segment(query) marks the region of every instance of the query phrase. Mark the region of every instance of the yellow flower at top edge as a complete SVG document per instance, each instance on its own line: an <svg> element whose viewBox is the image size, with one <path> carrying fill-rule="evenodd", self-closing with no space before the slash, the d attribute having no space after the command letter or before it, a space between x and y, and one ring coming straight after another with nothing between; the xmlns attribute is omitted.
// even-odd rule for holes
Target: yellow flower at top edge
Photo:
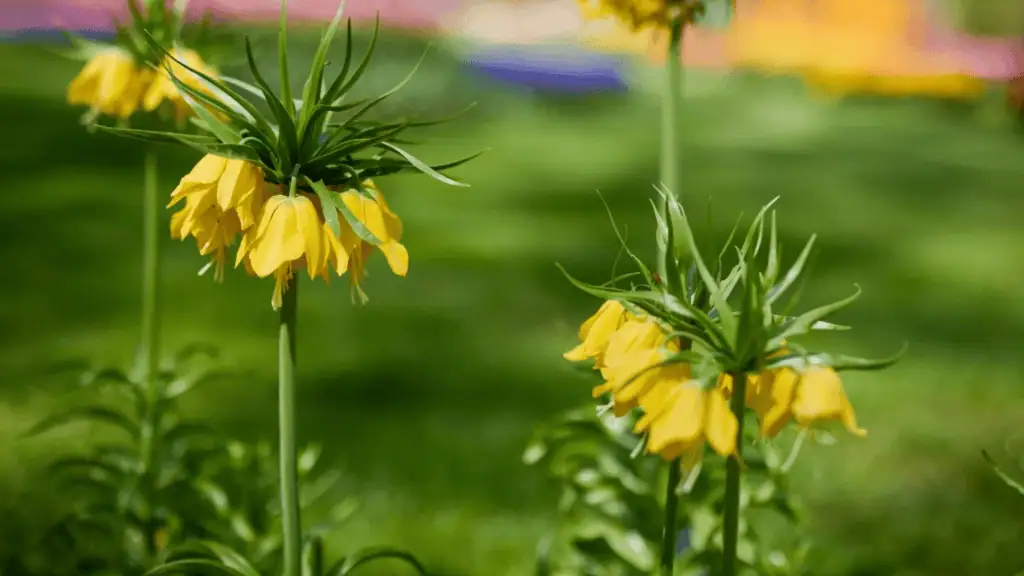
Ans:
<svg viewBox="0 0 1024 576"><path fill-rule="evenodd" d="M177 118L181 119L187 117L191 113L191 109L168 73L167 67L169 67L177 79L193 89L209 94L210 91L205 82L197 75L190 71L178 61L184 62L188 66L209 76L215 76L216 71L207 65L195 51L189 49L175 48L171 52L174 58L166 57L145 93L142 103L145 110L150 111L156 110L164 101L170 102L174 108Z"/></svg>
<svg viewBox="0 0 1024 576"><path fill-rule="evenodd" d="M95 112L120 119L126 119L139 110L146 92L152 82L155 72L139 65L131 54L120 48L112 46L97 52L88 62L68 86L67 99L69 104L87 106Z"/></svg>
<svg viewBox="0 0 1024 576"><path fill-rule="evenodd" d="M244 265L248 273L261 278L274 276L275 284L272 306L279 307L286 283L298 269L306 269L310 277L327 279L332 266L339 277L349 271L352 284L357 285L365 275L365 262L376 248L380 249L393 272L401 277L407 275L409 260L408 250L401 244L402 224L373 183L367 180L363 185L372 192L372 199L354 190L335 191L349 210L379 241L379 246L370 245L359 237L339 212L338 217L340 235L334 233L326 222L319 198L301 190L291 197L281 186L266 183L261 168L249 162L207 155L181 181L172 193L169 208L184 201L184 208L171 217L171 236L177 239L195 237L201 255L209 255L216 268L215 280L222 279L227 250L241 234L241 241L236 255L235 266Z"/></svg>
<svg viewBox="0 0 1024 576"><path fill-rule="evenodd" d="M618 19L636 31L648 28L663 28L667 26L677 12L682 9L685 2L680 0L577 0L585 18L592 19L611 17Z"/></svg>

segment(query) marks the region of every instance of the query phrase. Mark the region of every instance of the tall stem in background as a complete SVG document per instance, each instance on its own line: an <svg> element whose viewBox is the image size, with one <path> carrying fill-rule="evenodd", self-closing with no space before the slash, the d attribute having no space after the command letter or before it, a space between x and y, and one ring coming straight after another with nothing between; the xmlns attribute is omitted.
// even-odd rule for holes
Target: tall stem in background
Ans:
<svg viewBox="0 0 1024 576"><path fill-rule="evenodd" d="M669 27L669 37L662 108L660 175L661 182L670 192L678 197L681 188L679 162L681 145L680 140L682 135L681 118L682 90L682 47L685 19L681 17L672 21ZM666 236L658 235L658 269L662 279L666 278L665 263L665 255L668 249ZM660 206L663 221L668 225L667 202L663 201Z"/></svg>
<svg viewBox="0 0 1024 576"><path fill-rule="evenodd" d="M733 390L730 399L730 408L738 423L736 438L736 455L727 459L725 496L723 526L723 565L722 576L736 576L738 534L740 510L741 466L744 428L744 412L747 382L746 373L734 373L730 375L733 383Z"/></svg>
<svg viewBox="0 0 1024 576"><path fill-rule="evenodd" d="M162 207L159 200L157 155L152 146L147 146L144 152L143 237L142 330L138 361L145 398L144 411L141 415L140 454L143 464L139 480L145 503L152 507L155 488L155 473L153 469L154 440L158 426L157 400L159 395L160 325L159 309L160 305L160 216ZM160 545L158 541L159 525L153 516L154 510L144 510L146 527L144 535L146 548L151 560L157 555Z"/></svg>
<svg viewBox="0 0 1024 576"><path fill-rule="evenodd" d="M157 157L153 147L146 147L144 159L144 207L143 222L144 236L142 310L142 329L140 355L142 378L150 398L154 396L157 383L160 352L160 320L159 316L160 278L160 216L162 207L159 199Z"/></svg>
<svg viewBox="0 0 1024 576"><path fill-rule="evenodd" d="M282 298L279 332L279 436L280 478L284 558L284 576L300 576L302 567L301 548L302 543L298 484L295 418L295 393L296 339L297 275L289 280Z"/></svg>
<svg viewBox="0 0 1024 576"><path fill-rule="evenodd" d="M677 523L679 498L678 489L682 478L681 461L677 459L669 462L669 476L665 494L665 512L663 529L660 568L659 572L660 576L672 576L674 571L678 534Z"/></svg>

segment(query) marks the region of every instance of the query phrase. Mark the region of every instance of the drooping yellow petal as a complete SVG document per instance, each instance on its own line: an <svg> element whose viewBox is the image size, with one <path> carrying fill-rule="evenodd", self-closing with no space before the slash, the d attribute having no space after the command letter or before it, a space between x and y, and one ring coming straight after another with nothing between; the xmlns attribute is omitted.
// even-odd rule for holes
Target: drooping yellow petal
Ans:
<svg viewBox="0 0 1024 576"><path fill-rule="evenodd" d="M306 261L307 270L311 279L313 279L320 274L322 262L323 239L322 230L322 222L315 205L305 194L299 194L294 199L296 215L296 223L304 243L304 253Z"/></svg>
<svg viewBox="0 0 1024 576"><path fill-rule="evenodd" d="M197 190L216 186L224 172L227 165L227 159L216 155L207 154L198 162L188 174L181 179L178 185L171 194L171 200L167 207L172 207L191 193Z"/></svg>
<svg viewBox="0 0 1024 576"><path fill-rule="evenodd" d="M582 361L601 356L606 349L613 334L621 327L625 317L625 310L621 303L613 300L608 300L602 304L596 313L585 321L578 332L582 343L562 356L568 360L573 361Z"/></svg>
<svg viewBox="0 0 1024 576"><path fill-rule="evenodd" d="M248 258L257 277L268 277L284 265L300 258L305 250L306 242L299 228L295 199L275 194L268 202L255 239L252 243Z"/></svg>
<svg viewBox="0 0 1024 576"><path fill-rule="evenodd" d="M706 412L706 403L705 394L698 383L691 381L676 388L672 397L668 400L669 408L651 423L647 446L648 452L660 454L667 460L675 457L703 441L704 420Z"/></svg>
<svg viewBox="0 0 1024 576"><path fill-rule="evenodd" d="M660 326L650 319L626 320L608 339L604 352L601 356L601 374L607 379L613 379L619 370L621 364L633 351L658 348L664 346L666 338Z"/></svg>
<svg viewBox="0 0 1024 576"><path fill-rule="evenodd" d="M816 422L841 421L852 434L865 437L866 431L857 427L851 407L843 389L841 380L836 372L830 368L813 366L800 375L792 405L792 413L797 422L806 426Z"/></svg>
<svg viewBox="0 0 1024 576"><path fill-rule="evenodd" d="M727 456L735 453L738 428L738 420L731 410L725 393L717 387L707 391L707 412L705 430L705 435L710 446L720 455Z"/></svg>
<svg viewBox="0 0 1024 576"><path fill-rule="evenodd" d="M775 371L770 374L768 386L770 393L770 400L767 408L763 413L759 414L762 437L775 437L791 419L791 406L793 402L799 376L793 369L784 368Z"/></svg>

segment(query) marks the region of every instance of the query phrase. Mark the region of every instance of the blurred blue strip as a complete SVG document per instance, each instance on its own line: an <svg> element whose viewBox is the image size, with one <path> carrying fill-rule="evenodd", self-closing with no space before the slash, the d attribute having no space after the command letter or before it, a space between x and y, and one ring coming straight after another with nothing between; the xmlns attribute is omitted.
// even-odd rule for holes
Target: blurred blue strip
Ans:
<svg viewBox="0 0 1024 576"><path fill-rule="evenodd" d="M536 50L507 48L483 51L472 55L468 63L471 67L496 80L546 91L568 92L623 91L628 88L620 71L622 64L617 57L600 54L575 52L554 55Z"/></svg>

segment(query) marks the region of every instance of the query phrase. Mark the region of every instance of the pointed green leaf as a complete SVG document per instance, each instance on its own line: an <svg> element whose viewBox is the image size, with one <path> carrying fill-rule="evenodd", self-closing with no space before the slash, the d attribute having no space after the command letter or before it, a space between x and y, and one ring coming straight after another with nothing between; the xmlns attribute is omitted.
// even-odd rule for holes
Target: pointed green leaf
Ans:
<svg viewBox="0 0 1024 576"><path fill-rule="evenodd" d="M157 53L169 58L207 84L211 91L219 92L221 97L213 97L186 84L174 75L169 65L164 65L168 76L183 94L188 94L197 100L206 104L220 111L241 125L255 133L269 139L273 134L272 128L253 105L223 82L191 66L178 58L158 43L147 33L145 37L146 41Z"/></svg>
<svg viewBox="0 0 1024 576"><path fill-rule="evenodd" d="M400 155L414 167L419 171L441 182L452 186L465 187L469 187L470 185L453 179L437 171L405 150L387 142L382 142L379 147L396 153Z"/></svg>
<svg viewBox="0 0 1024 576"><path fill-rule="evenodd" d="M248 576L244 573L215 560L199 559L186 559L172 562L158 566L147 572L144 576Z"/></svg>
<svg viewBox="0 0 1024 576"><path fill-rule="evenodd" d="M157 131L107 126L97 124L95 127L99 130L104 132L148 142L157 143L167 143L180 144L184 141L188 141L207 144L216 144L218 140L210 136L205 135L191 134L163 131Z"/></svg>
<svg viewBox="0 0 1024 576"><path fill-rule="evenodd" d="M80 406L61 412L44 419L25 432L22 436L29 437L38 435L58 427L75 422L88 422L106 424L119 428L133 437L138 437L139 433L138 424L121 412L111 408L100 406Z"/></svg>
<svg viewBox="0 0 1024 576"><path fill-rule="evenodd" d="M395 548L383 546L365 548L357 552L343 562L331 576L346 576L358 567L379 560L389 559L402 561L411 567L420 576L428 576L426 569L420 561L411 553Z"/></svg>
<svg viewBox="0 0 1024 576"><path fill-rule="evenodd" d="M335 14L322 35L311 65L310 71L303 89L303 107L302 118L300 122L300 132L304 133L312 111L319 102L322 96L324 71L327 53L341 21L346 2L342 0L339 4Z"/></svg>
<svg viewBox="0 0 1024 576"><path fill-rule="evenodd" d="M988 453L988 452L982 449L982 456L988 464L1004 483L1011 488L1015 490L1024 497L1024 487L1017 481L1013 479L1001 469L1001 468Z"/></svg>
<svg viewBox="0 0 1024 576"><path fill-rule="evenodd" d="M785 323L780 333L773 337L770 343L771 345L778 346L783 341L794 336L805 334L810 331L812 326L817 322L847 306L859 298L862 292L859 286L855 286L856 292L852 295L839 301L822 306L809 311Z"/></svg>
<svg viewBox="0 0 1024 576"><path fill-rule="evenodd" d="M250 40L246 36L245 41L246 55L249 67L255 81L262 92L278 126L278 141L283 142L283 146L278 146L279 155L286 171L296 159L298 152L298 141L293 117L285 107L284 103L274 94L257 67ZM290 96L284 95L284 101L290 103Z"/></svg>
<svg viewBox="0 0 1024 576"><path fill-rule="evenodd" d="M322 202L326 199L330 203L323 206L325 212L328 212L327 207L331 205L335 206L345 219L348 224L359 237L366 242L376 246L380 245L381 241L354 215L342 199L340 194L331 192L322 181L316 181L306 178L307 183L311 186Z"/></svg>
<svg viewBox="0 0 1024 576"><path fill-rule="evenodd" d="M281 7L278 34L278 61L280 76L282 100L288 105L288 111L292 116L296 113L295 106L291 95L291 91L289 67L287 47L287 8L288 0L281 0Z"/></svg>
<svg viewBox="0 0 1024 576"><path fill-rule="evenodd" d="M341 238L341 231L340 224L338 220L338 210L328 209L336 204L332 193L324 186L313 186L309 183L319 198L323 208L322 210L326 222L332 232L336 237Z"/></svg>
<svg viewBox="0 0 1024 576"><path fill-rule="evenodd" d="M807 366L829 366L838 372L850 370L857 371L876 371L891 367L904 357L910 347L905 343L897 353L887 358L877 359L870 359L841 355L833 355L824 353L806 354L791 354L771 359L765 363L766 369L774 369L785 367L800 371L806 370Z"/></svg>
<svg viewBox="0 0 1024 576"><path fill-rule="evenodd" d="M683 206L676 200L672 194L659 188L659 193L665 194L671 203L675 203L675 208L671 212L674 216L673 225L676 229L676 233L682 237L704 284L710 296L712 304L718 312L723 331L729 343L734 343L737 325L733 311L727 302L718 285L703 261L701 257Z"/></svg>
<svg viewBox="0 0 1024 576"><path fill-rule="evenodd" d="M228 568L244 576L260 576L259 572L240 554L223 544L214 541L202 540L187 543L174 550L174 554L186 554L190 553L211 556Z"/></svg>
<svg viewBox="0 0 1024 576"><path fill-rule="evenodd" d="M240 143L241 137L237 130L232 124L222 121L214 114L208 111L205 106L199 103L188 94L182 94L183 99L190 107L200 121L195 123L216 136L222 143L234 145Z"/></svg>
<svg viewBox="0 0 1024 576"><path fill-rule="evenodd" d="M809 258L813 246L816 239L816 235L812 235L791 268L787 272L780 283L773 286L768 294L768 302L774 304L783 293L791 287L800 278Z"/></svg>
<svg viewBox="0 0 1024 576"><path fill-rule="evenodd" d="M765 282L767 286L774 286L780 271L780 248L777 231L776 212L772 211L771 216L769 246L768 258L765 273Z"/></svg>
<svg viewBox="0 0 1024 576"><path fill-rule="evenodd" d="M342 71L328 89L324 100L333 103L348 92L358 81L366 71L375 49L379 34L380 26L380 16L378 11L375 21L374 31L367 50L362 60L353 73L347 80L344 73L347 73L352 46L351 41L351 29L349 26L349 31L346 56L346 61Z"/></svg>

